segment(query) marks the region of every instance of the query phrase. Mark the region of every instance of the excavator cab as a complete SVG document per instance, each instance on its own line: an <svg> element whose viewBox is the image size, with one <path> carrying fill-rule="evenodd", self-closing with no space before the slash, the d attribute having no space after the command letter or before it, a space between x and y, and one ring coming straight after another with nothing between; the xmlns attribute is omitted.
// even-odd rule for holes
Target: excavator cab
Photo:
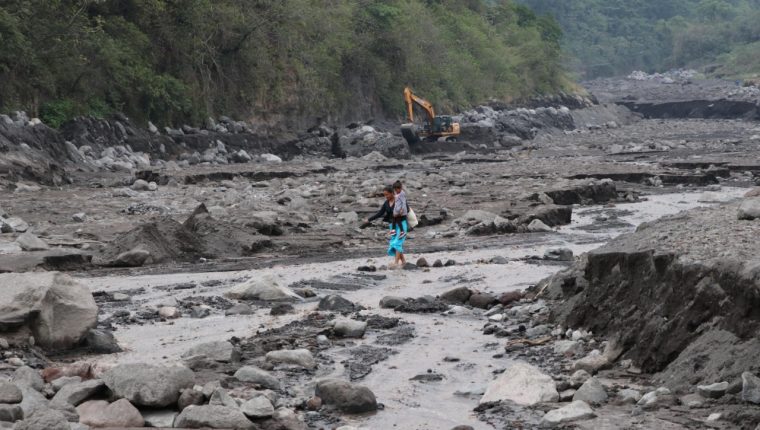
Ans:
<svg viewBox="0 0 760 430"><path fill-rule="evenodd" d="M401 131L403 136L409 144L414 144L421 140L432 141L436 141L443 136L448 140L454 140L460 133L460 127L459 123L454 122L452 117L443 115L436 116L435 111L431 103L424 99L415 95L409 87L406 87L404 91L404 98L406 106L408 123L401 125ZM421 129L414 122L414 106L420 107L426 115Z"/></svg>

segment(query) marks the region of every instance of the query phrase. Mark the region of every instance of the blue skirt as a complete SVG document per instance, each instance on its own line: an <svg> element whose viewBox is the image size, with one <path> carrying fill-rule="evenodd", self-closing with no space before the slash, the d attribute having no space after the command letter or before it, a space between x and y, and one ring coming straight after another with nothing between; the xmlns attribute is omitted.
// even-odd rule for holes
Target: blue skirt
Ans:
<svg viewBox="0 0 760 430"><path fill-rule="evenodd" d="M404 235L403 237L399 237L402 231L407 232L408 231L407 220L401 221L401 226L396 226L395 234L391 236L387 253L390 256L394 256L398 253L404 254L403 245L408 235Z"/></svg>

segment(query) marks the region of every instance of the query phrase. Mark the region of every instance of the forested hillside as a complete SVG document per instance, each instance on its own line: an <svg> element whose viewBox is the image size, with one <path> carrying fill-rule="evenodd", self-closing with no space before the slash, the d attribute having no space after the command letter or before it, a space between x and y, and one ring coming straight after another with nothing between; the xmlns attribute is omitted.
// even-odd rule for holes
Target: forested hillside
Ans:
<svg viewBox="0 0 760 430"><path fill-rule="evenodd" d="M444 108L467 105L490 98L508 99L556 90L564 84L559 62L560 28L551 20L537 16L510 1L457 0L0 0L0 110L24 109L54 126L78 114L100 115L120 110L139 120L149 120L162 124L202 120L208 115L223 114L270 122L321 117L326 120L373 113L392 114L402 111L401 92L406 82Z"/></svg>
<svg viewBox="0 0 760 430"><path fill-rule="evenodd" d="M675 67L700 66L715 63L721 65L716 69L707 69L726 76L742 76L760 73L760 0L565 0L519 0L541 14L547 14L557 19L565 33L564 46L571 57L573 68L588 77L623 74L639 68L651 72Z"/></svg>

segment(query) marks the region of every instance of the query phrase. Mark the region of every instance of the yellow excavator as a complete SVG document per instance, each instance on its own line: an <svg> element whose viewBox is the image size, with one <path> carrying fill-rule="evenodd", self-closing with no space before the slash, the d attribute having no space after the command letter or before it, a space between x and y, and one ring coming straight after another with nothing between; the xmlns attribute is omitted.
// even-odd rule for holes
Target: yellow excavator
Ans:
<svg viewBox="0 0 760 430"><path fill-rule="evenodd" d="M432 141L436 141L440 138L446 138L447 141L455 140L460 133L460 124L453 121L452 117L442 115L436 116L434 108L430 102L414 94L410 87L404 88L404 99L406 106L408 123L401 125L401 131L403 136L409 144L414 144L421 140ZM421 108L425 112L426 117L421 128L414 122L414 109L415 105Z"/></svg>

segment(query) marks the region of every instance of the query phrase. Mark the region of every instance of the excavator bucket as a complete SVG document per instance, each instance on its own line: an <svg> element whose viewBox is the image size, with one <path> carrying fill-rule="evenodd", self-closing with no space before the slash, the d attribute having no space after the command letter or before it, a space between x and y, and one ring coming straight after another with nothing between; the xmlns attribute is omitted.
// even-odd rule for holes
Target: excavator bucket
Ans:
<svg viewBox="0 0 760 430"><path fill-rule="evenodd" d="M417 126L411 122L407 124L402 124L401 129L402 135L409 144L414 144L420 141L420 138L417 130Z"/></svg>

